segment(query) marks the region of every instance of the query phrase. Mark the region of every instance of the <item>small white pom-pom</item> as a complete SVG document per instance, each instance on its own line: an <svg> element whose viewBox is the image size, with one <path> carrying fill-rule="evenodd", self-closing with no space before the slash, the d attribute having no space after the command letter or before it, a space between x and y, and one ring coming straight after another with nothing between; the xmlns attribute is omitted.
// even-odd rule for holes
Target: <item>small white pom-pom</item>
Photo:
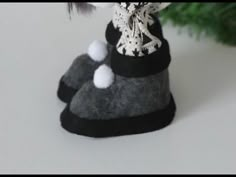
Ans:
<svg viewBox="0 0 236 177"><path fill-rule="evenodd" d="M112 85L112 84L114 80L114 73L113 73L111 68L106 65L103 65L101 66L96 70L94 74L94 78L93 80L94 84L97 88L104 89L105 89Z"/></svg>
<svg viewBox="0 0 236 177"><path fill-rule="evenodd" d="M97 61L95 62L100 62L104 60L107 57L108 53L107 44L101 41L97 40L96 40L94 41L90 44L90 45L88 49L88 54L92 60Z"/></svg>

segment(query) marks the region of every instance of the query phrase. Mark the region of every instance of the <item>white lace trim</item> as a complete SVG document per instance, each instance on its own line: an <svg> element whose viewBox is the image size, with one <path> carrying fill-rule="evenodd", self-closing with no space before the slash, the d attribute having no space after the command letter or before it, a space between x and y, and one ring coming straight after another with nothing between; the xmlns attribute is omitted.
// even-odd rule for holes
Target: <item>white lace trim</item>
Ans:
<svg viewBox="0 0 236 177"><path fill-rule="evenodd" d="M147 2L141 3L135 2L137 3L129 3L119 3L115 4L114 8L113 21L114 26L119 29L122 34L120 38L116 47L118 52L125 55L132 56L137 56L139 57L150 54L154 52L161 47L162 43L160 39L150 33L148 29L148 25L152 25L154 23L153 19L150 14L156 13L156 12L161 10L166 7L170 3L151 3ZM145 38L149 40L145 42Z"/></svg>

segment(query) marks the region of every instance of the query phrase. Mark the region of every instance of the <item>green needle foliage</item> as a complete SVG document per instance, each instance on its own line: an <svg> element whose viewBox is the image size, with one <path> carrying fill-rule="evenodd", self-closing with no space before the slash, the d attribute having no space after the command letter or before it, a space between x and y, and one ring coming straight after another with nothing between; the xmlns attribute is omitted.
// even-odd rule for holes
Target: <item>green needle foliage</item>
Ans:
<svg viewBox="0 0 236 177"><path fill-rule="evenodd" d="M182 27L188 27L193 35L199 36L204 33L206 35L213 37L218 41L225 44L229 45L236 46L236 3L174 3L159 14L162 22L164 23L170 22L174 25Z"/></svg>

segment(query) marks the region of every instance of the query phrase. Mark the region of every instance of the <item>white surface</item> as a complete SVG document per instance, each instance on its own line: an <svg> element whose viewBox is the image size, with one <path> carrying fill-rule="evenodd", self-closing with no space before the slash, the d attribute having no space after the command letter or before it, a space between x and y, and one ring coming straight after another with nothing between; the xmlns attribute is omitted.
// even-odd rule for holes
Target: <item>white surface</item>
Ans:
<svg viewBox="0 0 236 177"><path fill-rule="evenodd" d="M102 8L108 8L113 6L115 4L113 3L101 3L97 2L99 3L88 3L90 4L97 7Z"/></svg>
<svg viewBox="0 0 236 177"><path fill-rule="evenodd" d="M193 39L189 38L187 34L177 35L176 29L165 27L165 34L171 45L173 60L170 68L171 78L171 84L178 108L178 112L174 123L169 127L161 131L147 134L97 140L69 134L60 127L59 116L65 105L58 100L56 96L57 86L59 79L72 62L75 57L85 51L90 43L95 39L104 39L105 26L111 18L109 10L101 10L91 17L73 17L72 21L69 20L64 4L48 3L18 4L14 3L8 4L0 3L0 10L0 144L0 173L120 173L236 173L236 79L236 48L228 47L215 43L210 39L205 39L198 42Z"/></svg>

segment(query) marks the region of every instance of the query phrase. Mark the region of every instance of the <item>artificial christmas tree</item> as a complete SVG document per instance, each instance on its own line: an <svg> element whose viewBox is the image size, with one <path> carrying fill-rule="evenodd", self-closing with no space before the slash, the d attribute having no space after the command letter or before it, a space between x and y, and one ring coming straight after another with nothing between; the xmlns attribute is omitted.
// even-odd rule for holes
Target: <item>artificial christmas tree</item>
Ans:
<svg viewBox="0 0 236 177"><path fill-rule="evenodd" d="M194 3L174 3L165 10L160 13L161 20L165 25L167 21L168 22L172 22L175 26L184 27L188 27L191 34L195 34L196 37L202 34L209 36L213 38L217 41L227 45L236 46L236 37L235 33L236 25L236 3L234 2L228 3L230 2L208 3L204 3L196 2Z"/></svg>

